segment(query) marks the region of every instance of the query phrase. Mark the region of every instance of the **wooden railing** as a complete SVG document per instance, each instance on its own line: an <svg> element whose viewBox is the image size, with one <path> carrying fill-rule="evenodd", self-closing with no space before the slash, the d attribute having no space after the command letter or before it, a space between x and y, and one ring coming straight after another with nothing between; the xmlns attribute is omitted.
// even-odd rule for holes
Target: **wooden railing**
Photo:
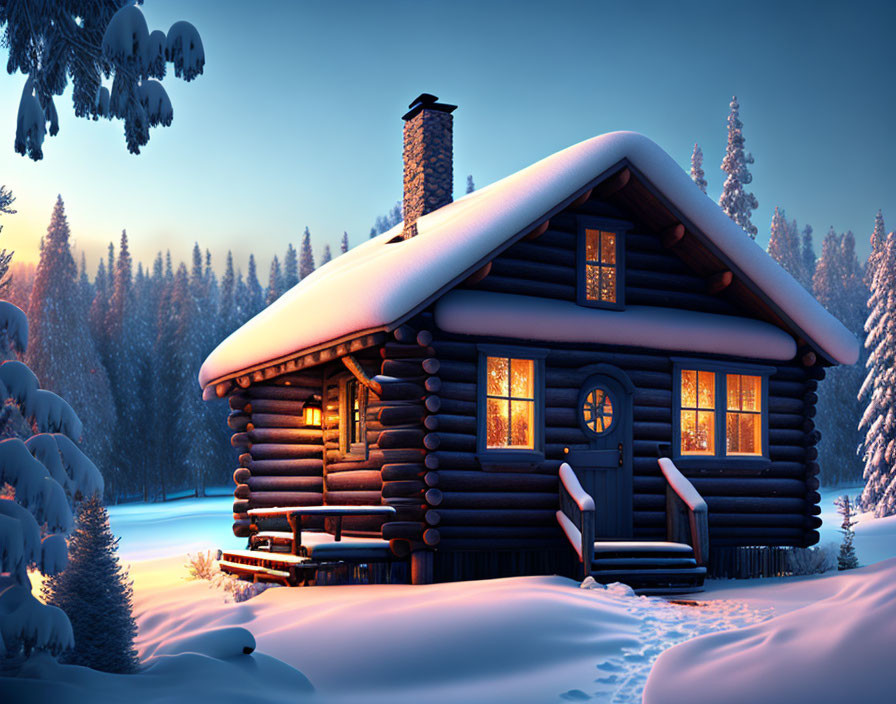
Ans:
<svg viewBox="0 0 896 704"><path fill-rule="evenodd" d="M671 459L662 456L658 461L660 469L667 483L666 496L667 540L675 542L688 543L693 547L695 558L698 565L705 565L708 558L709 544L707 505L705 501L689 480L680 472Z"/></svg>
<svg viewBox="0 0 896 704"><path fill-rule="evenodd" d="M559 488L560 508L556 514L558 522L578 555L581 566L581 578L590 573L594 550L595 505L593 499L584 489L569 464L563 463L559 470L560 484Z"/></svg>

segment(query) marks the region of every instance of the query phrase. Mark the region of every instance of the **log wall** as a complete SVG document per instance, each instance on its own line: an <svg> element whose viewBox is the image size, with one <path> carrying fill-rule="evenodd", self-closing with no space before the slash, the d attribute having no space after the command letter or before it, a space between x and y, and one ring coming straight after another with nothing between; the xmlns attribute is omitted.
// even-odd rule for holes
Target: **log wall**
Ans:
<svg viewBox="0 0 896 704"><path fill-rule="evenodd" d="M240 450L239 466L234 473L235 492L233 532L240 538L248 535L250 521L247 513L248 509L285 505L318 505L323 503L323 436L320 428L306 427L303 418L303 407L306 400L322 391L322 377L319 371L312 370L300 373L283 375L262 383L253 384L229 396L230 411L228 426L235 431L231 443ZM285 521L279 528L287 529Z"/></svg>

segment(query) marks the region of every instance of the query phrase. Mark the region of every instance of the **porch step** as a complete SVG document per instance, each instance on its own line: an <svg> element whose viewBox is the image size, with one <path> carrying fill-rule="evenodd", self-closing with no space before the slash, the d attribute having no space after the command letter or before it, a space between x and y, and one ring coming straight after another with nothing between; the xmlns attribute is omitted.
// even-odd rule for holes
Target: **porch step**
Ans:
<svg viewBox="0 0 896 704"><path fill-rule="evenodd" d="M639 594L655 594L684 593L702 590L707 568L697 565L692 547L687 544L657 541L597 541L594 546L594 556L591 567L591 576L600 583L622 582L629 585Z"/></svg>

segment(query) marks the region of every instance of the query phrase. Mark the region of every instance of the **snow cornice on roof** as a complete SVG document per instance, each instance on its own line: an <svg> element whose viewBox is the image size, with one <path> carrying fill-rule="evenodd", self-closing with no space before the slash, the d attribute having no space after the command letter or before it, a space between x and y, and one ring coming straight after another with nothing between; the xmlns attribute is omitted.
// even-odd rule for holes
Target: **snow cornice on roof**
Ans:
<svg viewBox="0 0 896 704"><path fill-rule="evenodd" d="M504 247L617 164L628 163L735 267L794 327L834 363L854 364L860 351L856 338L719 208L661 148L643 135L631 132L613 132L579 143L417 219L417 236L401 241L402 224L360 245L317 270L219 344L204 362L198 378L202 387L236 376L245 370L336 340L358 331L389 328L425 302L433 299Z"/></svg>

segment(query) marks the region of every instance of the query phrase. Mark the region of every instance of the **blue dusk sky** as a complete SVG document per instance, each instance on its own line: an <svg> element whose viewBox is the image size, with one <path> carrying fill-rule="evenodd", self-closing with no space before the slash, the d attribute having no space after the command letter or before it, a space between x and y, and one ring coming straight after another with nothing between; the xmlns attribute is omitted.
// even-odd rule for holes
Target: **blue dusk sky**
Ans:
<svg viewBox="0 0 896 704"><path fill-rule="evenodd" d="M738 96L759 207L753 218L764 246L774 206L815 229L816 250L828 228L854 231L863 255L876 211L882 208L889 230L896 226L896 61L896 6L891 2L660 2L368 1L263 2L147 0L143 7L151 31L185 18L199 27L207 57L205 74L189 85L171 75L163 81L175 107L172 127L155 129L140 157L126 152L121 121L93 123L73 117L69 91L57 101L62 129L44 144L45 159L35 164L12 151L22 75L0 77L0 181L16 193L18 214L4 218L0 246L16 250L17 261L35 260L57 193L63 194L76 248L86 252L91 276L107 244L127 228L136 259L149 263L157 250L170 248L176 260L187 258L194 240L210 250L219 271L229 248L244 272L249 251L256 253L263 281L271 258L310 227L317 258L325 242L335 249L344 229L354 245L367 238L372 223L401 197L401 115L410 100L425 90L455 105L455 190L462 194L468 173L483 186L571 144L611 130L635 130L650 136L687 169L694 141L703 147L710 196L719 198L729 99Z"/></svg>

